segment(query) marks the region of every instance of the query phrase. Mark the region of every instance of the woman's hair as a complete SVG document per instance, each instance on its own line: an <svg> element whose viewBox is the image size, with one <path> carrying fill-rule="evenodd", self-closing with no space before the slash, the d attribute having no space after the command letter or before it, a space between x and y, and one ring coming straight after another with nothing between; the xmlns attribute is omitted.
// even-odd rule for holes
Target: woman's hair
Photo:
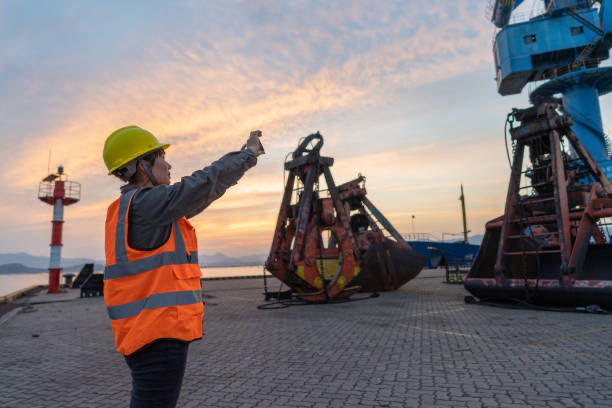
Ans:
<svg viewBox="0 0 612 408"><path fill-rule="evenodd" d="M139 160L146 161L152 168L157 158L161 156L164 150L161 148L150 152L130 162L113 172L113 175L117 177L123 181L127 182L131 184L137 184L137 178L138 174L136 166L137 165L136 161ZM132 172L129 171L130 164L134 163L133 164L134 168Z"/></svg>

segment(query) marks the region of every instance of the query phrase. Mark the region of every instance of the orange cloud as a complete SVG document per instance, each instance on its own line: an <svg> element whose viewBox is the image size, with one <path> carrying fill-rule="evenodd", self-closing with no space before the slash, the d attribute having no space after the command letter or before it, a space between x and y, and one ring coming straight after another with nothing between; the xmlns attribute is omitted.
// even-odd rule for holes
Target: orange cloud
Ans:
<svg viewBox="0 0 612 408"><path fill-rule="evenodd" d="M48 150L51 146L54 164L63 163L73 179L83 182L83 201L67 210L66 246L87 252L87 245L101 249L105 208L117 195L119 182L107 175L100 155L105 136L122 125L137 124L153 131L159 139L173 144L168 153L175 179L207 164L227 151L239 149L251 129L262 128L267 152L241 182L195 220L205 252L232 248L235 252L267 251L282 192L282 162L286 153L294 148L297 138L351 111L390 104L406 104L406 110L419 110L419 100L390 100L390 93L398 89L410 90L468 73L491 64L489 28L487 21L474 21L468 1L451 5L443 1L424 4L382 3L373 8L369 2L320 5L307 11L315 23L310 29L297 24L262 21L239 36L209 37L209 33L196 29L188 36L161 36L145 43L131 55L122 55L121 64L112 64L76 79L36 77L20 97L26 101L35 100L36 94L51 85L61 92L62 114L46 113L55 119L35 135L25 135L36 142L25 144L8 156L2 181L13 193L36 185L45 172ZM405 232L410 226L410 214L418 213L419 220L428 220L427 228L438 232L459 217L454 212L459 181L472 181L470 197L475 199L496 189L504 175L487 171L497 160L476 145L447 142L444 147L431 142L407 146L408 141L391 149L372 141L372 153L362 154L352 150L350 134L337 134L326 147L325 154L337 157L333 172L337 184L356 177L358 171L367 175L371 199ZM25 196L0 214L26 208L20 224L11 224L10 231L18 234L28 225L42 226L48 220L46 212L22 205L31 198ZM399 128L419 121L418 117L397 118ZM248 48L254 44L261 46L262 58L255 58ZM456 157L483 157L479 162L466 164ZM244 3L239 6L258 8L261 4ZM478 224L488 210L479 210ZM321 57L320 44L326 47L325 57ZM362 47L358 50L347 48L347 44Z"/></svg>

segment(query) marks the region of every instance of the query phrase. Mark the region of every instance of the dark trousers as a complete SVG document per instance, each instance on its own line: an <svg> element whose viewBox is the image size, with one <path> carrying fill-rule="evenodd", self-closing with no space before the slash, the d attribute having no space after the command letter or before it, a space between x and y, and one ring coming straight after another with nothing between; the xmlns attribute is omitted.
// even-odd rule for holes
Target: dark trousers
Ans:
<svg viewBox="0 0 612 408"><path fill-rule="evenodd" d="M131 355L124 357L131 371L132 379L131 408L144 408L153 407L174 408L178 400L185 370L189 343L170 339L158 340Z"/></svg>

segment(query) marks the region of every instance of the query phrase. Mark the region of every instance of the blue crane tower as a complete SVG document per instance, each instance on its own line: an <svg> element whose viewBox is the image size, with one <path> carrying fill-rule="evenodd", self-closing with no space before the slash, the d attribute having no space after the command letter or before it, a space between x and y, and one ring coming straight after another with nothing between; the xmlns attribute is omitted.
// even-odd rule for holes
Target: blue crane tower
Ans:
<svg viewBox="0 0 612 408"><path fill-rule="evenodd" d="M596 309L600 307L612 308L612 235L609 228L612 217L612 173L611 146L603 128L599 97L612 91L612 67L601 67L601 63L609 58L609 50L612 45L612 0L543 0L544 12L525 21L511 23L512 14L524 0L496 0L493 7L492 21L498 29L493 48L498 92L503 96L521 93L527 84L538 81L537 87L528 94L532 106L526 109L513 109L508 118L513 147L510 178L504 215L488 222L480 250L465 281L465 288L478 298L499 301L518 301L523 304L538 304Z"/></svg>
<svg viewBox="0 0 612 408"><path fill-rule="evenodd" d="M512 13L524 0L496 0L491 21L501 30L497 33L494 44L494 57L498 92L504 96L520 93L529 82L548 80L529 94L531 100L562 94L563 109L574 121L572 129L610 179L612 175L611 147L603 129L599 98L612 90L612 67L599 67L600 63L609 58L609 50L612 45L612 2L608 0L598 2L586 0L543 0L546 10L543 14L524 22L509 24Z"/></svg>

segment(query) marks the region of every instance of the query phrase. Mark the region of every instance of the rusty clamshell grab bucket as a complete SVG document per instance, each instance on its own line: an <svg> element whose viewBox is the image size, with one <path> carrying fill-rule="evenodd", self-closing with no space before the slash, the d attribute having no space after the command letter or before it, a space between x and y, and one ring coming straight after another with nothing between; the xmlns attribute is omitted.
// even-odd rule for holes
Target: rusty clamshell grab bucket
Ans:
<svg viewBox="0 0 612 408"><path fill-rule="evenodd" d="M324 136L317 132L306 137L291 155L291 160L285 163L285 170L289 172L286 183L269 256L264 268L287 285L296 296L307 301L324 302L332 299L347 298L357 291L372 291L395 290L416 276L425 264L425 257L413 251L391 224L366 197L365 177L361 176L337 187L329 169L333 164L334 158L320 156ZM319 180L322 175L327 188L322 190Z"/></svg>

